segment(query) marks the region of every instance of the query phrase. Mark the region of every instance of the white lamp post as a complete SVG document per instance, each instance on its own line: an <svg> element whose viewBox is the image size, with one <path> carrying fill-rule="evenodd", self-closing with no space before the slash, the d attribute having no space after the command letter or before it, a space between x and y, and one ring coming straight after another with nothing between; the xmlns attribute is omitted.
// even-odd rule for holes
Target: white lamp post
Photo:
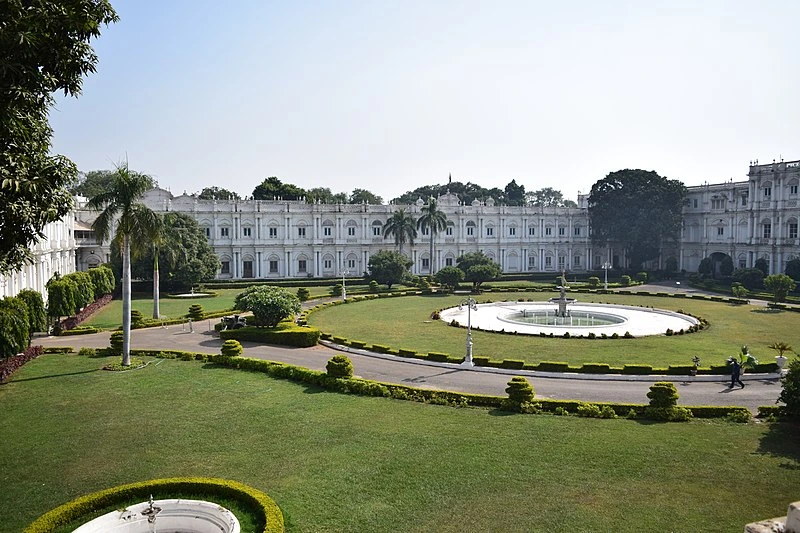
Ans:
<svg viewBox="0 0 800 533"><path fill-rule="evenodd" d="M461 366L470 367L474 366L472 354L473 341L471 335L471 311L473 310L477 311L477 303L473 298L469 297L461 302L458 307L462 311L463 305L467 305L467 326L466 349L466 354L465 359Z"/></svg>
<svg viewBox="0 0 800 533"><path fill-rule="evenodd" d="M347 296L346 297L345 277L345 276L350 273L346 270L342 270L342 301L345 301Z"/></svg>
<svg viewBox="0 0 800 533"><path fill-rule="evenodd" d="M609 262L605 262L604 264L603 262L602 268L604 271L604 289L608 291L608 271L610 267L611 269L611 265Z"/></svg>

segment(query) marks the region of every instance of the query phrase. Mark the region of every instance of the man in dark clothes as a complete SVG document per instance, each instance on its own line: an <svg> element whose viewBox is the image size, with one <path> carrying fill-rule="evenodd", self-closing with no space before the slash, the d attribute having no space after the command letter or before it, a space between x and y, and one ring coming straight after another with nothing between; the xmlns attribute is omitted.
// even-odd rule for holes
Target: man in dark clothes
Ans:
<svg viewBox="0 0 800 533"><path fill-rule="evenodd" d="M743 389L746 385L740 380L741 367L740 363L734 358L730 358L731 370L731 383L728 388L733 388L735 383L738 383Z"/></svg>

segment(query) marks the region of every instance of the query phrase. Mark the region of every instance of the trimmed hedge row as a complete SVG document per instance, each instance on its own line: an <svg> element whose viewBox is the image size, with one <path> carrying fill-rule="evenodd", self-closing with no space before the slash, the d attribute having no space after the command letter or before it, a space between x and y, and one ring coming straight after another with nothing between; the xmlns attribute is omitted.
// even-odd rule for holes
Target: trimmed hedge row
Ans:
<svg viewBox="0 0 800 533"><path fill-rule="evenodd" d="M283 515L276 503L266 494L252 487L230 480L207 478L166 478L128 484L108 489L80 497L44 514L25 529L23 533L49 533L59 527L70 523L94 512L138 498L145 502L152 494L155 499L169 498L176 493L198 494L221 497L237 501L252 511L257 520L258 531L266 533L279 533L284 531Z"/></svg>
<svg viewBox="0 0 800 533"><path fill-rule="evenodd" d="M219 332L221 340L234 339L240 341L245 341L301 347L308 347L316 345L320 337L320 331L315 328L307 326L299 326L291 324L283 323L275 328L262 328L251 326L237 329L225 330Z"/></svg>
<svg viewBox="0 0 800 533"><path fill-rule="evenodd" d="M69 330L62 330L59 334L59 336L69 336L89 334L97 333L101 331L99 328L87 326L78 326L77 328Z"/></svg>

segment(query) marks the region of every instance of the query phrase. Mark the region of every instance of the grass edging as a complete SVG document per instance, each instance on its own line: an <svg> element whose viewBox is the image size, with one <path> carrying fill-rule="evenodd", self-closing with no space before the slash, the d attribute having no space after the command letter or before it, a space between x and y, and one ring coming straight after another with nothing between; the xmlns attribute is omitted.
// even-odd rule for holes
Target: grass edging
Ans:
<svg viewBox="0 0 800 533"><path fill-rule="evenodd" d="M275 502L266 494L256 489L235 481L212 478L164 478L122 485L80 497L45 513L26 528L23 533L49 533L56 528L74 521L87 514L137 497L146 500L152 494L155 499L168 498L171 492L187 492L192 491L202 494L223 496L239 501L254 512L264 533L279 533L284 531L283 514Z"/></svg>

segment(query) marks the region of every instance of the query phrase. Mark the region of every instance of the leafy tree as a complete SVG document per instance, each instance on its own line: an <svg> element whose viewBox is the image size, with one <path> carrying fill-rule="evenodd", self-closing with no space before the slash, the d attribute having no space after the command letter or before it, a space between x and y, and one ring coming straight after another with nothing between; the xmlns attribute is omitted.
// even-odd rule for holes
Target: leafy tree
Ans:
<svg viewBox="0 0 800 533"><path fill-rule="evenodd" d="M446 229L447 225L447 216L438 206L436 198L430 197L427 204L421 208L421 215L417 222L417 228L423 230L428 229L430 233L430 274L435 273L434 266L435 266L434 253L435 250L434 245L435 238L438 233Z"/></svg>
<svg viewBox="0 0 800 533"><path fill-rule="evenodd" d="M343 204L348 202L348 196L344 193L332 193L329 188L318 187L306 190L306 198L308 203L338 204Z"/></svg>
<svg viewBox="0 0 800 533"><path fill-rule="evenodd" d="M473 283L473 290L478 290L482 283L497 278L502 272L499 265L481 251L477 252L471 252L458 257L456 266L464 272L466 280Z"/></svg>
<svg viewBox="0 0 800 533"><path fill-rule="evenodd" d="M85 197L86 198L91 198L106 191L113 185L116 170L95 170L84 173L79 173L78 182L70 188L71 194ZM154 188L158 186L157 182L152 176L147 176L150 182L150 189Z"/></svg>
<svg viewBox="0 0 800 533"><path fill-rule="evenodd" d="M116 282L113 271L107 265L101 265L96 268L90 269L88 272L94 286L94 299L96 300L105 295L113 292Z"/></svg>
<svg viewBox="0 0 800 533"><path fill-rule="evenodd" d="M292 184L284 184L275 176L267 178L255 188L252 195L255 200L271 200L278 198L285 200L298 200L306 196L306 191Z"/></svg>
<svg viewBox="0 0 800 533"><path fill-rule="evenodd" d="M368 265L370 278L378 283L387 285L390 289L393 284L400 283L404 277L412 263L409 259L401 253L389 250L382 250L370 256Z"/></svg>
<svg viewBox="0 0 800 533"><path fill-rule="evenodd" d="M740 283L736 282L731 286L731 292L734 297L740 299L745 299L749 296L749 290Z"/></svg>
<svg viewBox="0 0 800 533"><path fill-rule="evenodd" d="M663 244L676 242L679 237L682 223L682 209L687 189L679 180L670 180L651 171L625 169L611 173L593 185L589 199L589 214L592 231L592 239L595 244L605 245L611 243L624 248L632 269L639 270L643 262L657 257Z"/></svg>
<svg viewBox="0 0 800 533"><path fill-rule="evenodd" d="M46 311L42 295L37 291L30 289L23 289L17 294L17 298L23 301L26 305L28 314L29 330L29 343L31 337L34 332L42 332L47 330L47 318Z"/></svg>
<svg viewBox="0 0 800 533"><path fill-rule="evenodd" d="M414 203L421 198L438 197L447 193L456 194L463 203L469 204L475 200L485 200L491 197L502 203L507 203L504 191L497 188L487 189L479 185L469 182L464 183L457 181L451 181L443 185L427 185L405 193L399 197L393 199L391 203L399 205L409 205Z"/></svg>
<svg viewBox="0 0 800 533"><path fill-rule="evenodd" d="M729 276L733 273L734 269L734 265L733 260L730 255L725 255L722 259L720 265L720 274L723 276Z"/></svg>
<svg viewBox="0 0 800 533"><path fill-rule="evenodd" d="M383 201L381 197L374 194L368 190L356 188L351 193L348 203L355 204L383 205Z"/></svg>
<svg viewBox="0 0 800 533"><path fill-rule="evenodd" d="M562 192L549 187L547 187L534 191L526 192L525 199L528 205L539 207L578 207L573 201L564 199Z"/></svg>
<svg viewBox="0 0 800 533"><path fill-rule="evenodd" d="M211 187L205 187L198 195L198 199L209 200L217 199L224 200L237 200L242 199L238 193L222 188L215 186Z"/></svg>
<svg viewBox="0 0 800 533"><path fill-rule="evenodd" d="M465 273L460 269L454 266L447 266L439 270L435 275L435 279L437 283L453 290L457 289L460 282L464 279Z"/></svg>
<svg viewBox="0 0 800 533"><path fill-rule="evenodd" d="M786 405L782 409L783 413L791 418L800 419L800 358L796 357L788 364L787 372L781 379L782 389L778 401L782 402Z"/></svg>
<svg viewBox="0 0 800 533"><path fill-rule="evenodd" d="M74 313L78 313L82 309L94 301L95 288L90 275L86 271L76 272L64 276L64 279L74 281L76 287L74 303L75 304Z"/></svg>
<svg viewBox="0 0 800 533"><path fill-rule="evenodd" d="M797 285L793 279L785 274L772 274L763 279L764 286L773 293L774 302L781 302L785 301L787 294L795 289Z"/></svg>
<svg viewBox="0 0 800 533"><path fill-rule="evenodd" d="M118 17L107 0L72 0L66 6L62 2L24 1L0 1L0 105L0 273L15 271L33 259L29 247L42 239L44 226L63 217L72 208L72 198L66 187L78 176L76 166L65 156L50 154L52 131L48 119L48 110L54 103L52 92L63 91L65 95L76 96L80 93L84 75L95 71L97 58L88 42L100 35L100 27L116 21Z"/></svg>
<svg viewBox="0 0 800 533"><path fill-rule="evenodd" d="M238 295L235 300L235 308L245 311L252 311L255 325L261 327L275 327L282 321L300 312L301 304L297 296L280 287L260 285L250 287Z"/></svg>
<svg viewBox="0 0 800 533"><path fill-rule="evenodd" d="M704 276L708 276L712 274L713 269L713 265L712 261L710 257L704 257L700 262L698 268L698 273Z"/></svg>
<svg viewBox="0 0 800 533"><path fill-rule="evenodd" d="M768 260L762 257L757 259L754 265L754 267L762 272L765 277L769 275L769 265Z"/></svg>
<svg viewBox="0 0 800 533"><path fill-rule="evenodd" d="M119 241L122 257L122 317L123 335L122 366L130 366L131 288L131 247L134 240L139 243L146 242L147 236L152 235L157 224L157 215L138 201L149 189L150 182L146 175L130 170L125 162L117 167L115 179L111 188L88 201L87 208L101 211L92 226L99 242L109 240L113 221L117 222L115 240Z"/></svg>
<svg viewBox="0 0 800 533"><path fill-rule="evenodd" d="M518 206L525 205L526 199L525 189L524 185L518 185L514 179L507 184L504 190L505 196L504 194L505 202L509 205Z"/></svg>
<svg viewBox="0 0 800 533"><path fill-rule="evenodd" d="M398 247L401 254L403 246L406 242L413 245L414 240L417 236L416 223L412 215L402 208L394 212L384 225L383 230L384 238L393 236L395 243Z"/></svg>
<svg viewBox="0 0 800 533"><path fill-rule="evenodd" d="M743 269L736 269L733 274L733 279L743 285L749 290L756 290L763 287L764 274L760 269L754 268L747 268Z"/></svg>
<svg viewBox="0 0 800 533"><path fill-rule="evenodd" d="M30 336L29 321L27 306L24 301L18 298L8 297L0 300L0 357L7 357L12 356L24 350L28 345Z"/></svg>
<svg viewBox="0 0 800 533"><path fill-rule="evenodd" d="M800 281L800 258L795 258L788 261L785 270L785 274L789 276L796 281Z"/></svg>
<svg viewBox="0 0 800 533"><path fill-rule="evenodd" d="M70 316L73 312L75 308L75 293L77 288L72 280L60 278L62 279L52 279L47 283L48 296L47 315L56 322L61 316Z"/></svg>

